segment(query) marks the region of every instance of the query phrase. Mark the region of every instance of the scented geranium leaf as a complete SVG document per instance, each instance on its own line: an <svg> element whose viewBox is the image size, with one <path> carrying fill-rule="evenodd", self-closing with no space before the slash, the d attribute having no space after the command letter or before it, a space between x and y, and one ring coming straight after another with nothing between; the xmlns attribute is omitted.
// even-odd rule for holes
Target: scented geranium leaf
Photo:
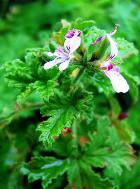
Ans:
<svg viewBox="0 0 140 189"><path fill-rule="evenodd" d="M76 28L80 30L84 31L88 30L95 25L95 21L91 20L84 20L80 18L79 17L76 21L72 22L71 26L72 28Z"/></svg>
<svg viewBox="0 0 140 189"><path fill-rule="evenodd" d="M37 81L33 83L31 83L28 85L27 86L24 91L20 93L20 94L19 96L18 94L17 101L19 104L25 103L30 95L34 92L36 92L37 95L36 96L40 95L38 96L43 100L48 101L50 96L52 96L54 93L55 88L56 84L56 82L52 80L49 80L45 82L39 81Z"/></svg>
<svg viewBox="0 0 140 189"><path fill-rule="evenodd" d="M49 80L45 82L37 81L34 83L34 89L38 92L42 99L49 100L49 97L53 95L54 94L54 90L56 86L56 82L52 80Z"/></svg>
<svg viewBox="0 0 140 189"><path fill-rule="evenodd" d="M44 54L45 50L40 48L41 49L36 48L36 49L29 49L25 55L25 62L18 59L10 62L5 63L1 69L2 72L3 70L5 74L5 78L8 79L8 83L13 87L14 84L14 86L19 88L20 90L20 94L19 94L17 99L18 103L22 104L26 101L28 96L32 94L33 92L34 91L39 93L41 98L45 98L47 101L49 98L53 93L54 87L55 89L55 84L54 80L59 76L57 69L53 69L46 71L41 64Z"/></svg>
<svg viewBox="0 0 140 189"><path fill-rule="evenodd" d="M135 135L131 128L130 129L128 122L127 124L127 120L122 120L119 116L121 112L121 108L119 103L117 99L111 96L110 95L109 100L111 107L111 111L112 109L110 116L110 117L112 121L112 126L116 129L117 133L121 140L130 144L135 141Z"/></svg>
<svg viewBox="0 0 140 189"><path fill-rule="evenodd" d="M10 84L11 82L12 86L14 84L17 86L22 87L22 88L27 86L29 84L39 80L40 81L46 81L55 78L59 75L57 70L55 68L51 70L46 71L45 69L44 71L43 65L41 65L45 58L44 52L45 54L46 50L46 49L37 48L35 49L31 49L26 52L25 57L25 61L22 61L18 59L8 62L7 62L3 65L1 69L5 74L5 78L7 78Z"/></svg>
<svg viewBox="0 0 140 189"><path fill-rule="evenodd" d="M129 113L128 117L127 122L130 128L132 128L135 133L136 137L135 138L135 143L139 145L140 143L140 117L138 112L140 112L140 99L131 109L129 112Z"/></svg>
<svg viewBox="0 0 140 189"><path fill-rule="evenodd" d="M53 157L36 157L32 159L32 161L27 164L28 163L24 163L21 167L21 170L20 170L22 174L27 175L28 175L28 178L29 182L33 182L40 179L42 180L42 185L44 189L50 188L47 186L52 183L52 181L58 177L58 176L62 175L67 171L68 167L68 162L67 160L63 160L57 159Z"/></svg>
<svg viewBox="0 0 140 189"><path fill-rule="evenodd" d="M94 100L93 95L91 92L87 92L81 89L77 89L76 91L71 91L70 95L65 95L65 97L63 92L59 90L55 90L55 95L52 99L51 97L48 106L44 107L41 112L42 112L43 116L45 116L49 117L47 121L42 122L38 128L38 129L41 133L40 138L41 141L50 143L53 142L53 138L61 133L62 129L66 127L67 128L72 127L73 123L75 119L85 119L88 115L87 122L93 116L94 104Z"/></svg>
<svg viewBox="0 0 140 189"><path fill-rule="evenodd" d="M85 148L85 155L83 155L82 160L95 167L106 167L116 173L120 175L123 171L122 167L124 167L124 166L128 169L130 169L130 165L132 165L133 164L135 160L132 149L129 145L122 142L120 140L115 129L110 127L110 122L108 118L106 117L101 117L98 121L97 130L94 134L90 135L90 141Z"/></svg>
<svg viewBox="0 0 140 189"><path fill-rule="evenodd" d="M138 76L134 76L127 73L122 74L125 76L129 84L130 89L129 92L134 102L134 103L138 101L139 95L139 90L138 86L140 85L140 78Z"/></svg>
<svg viewBox="0 0 140 189"><path fill-rule="evenodd" d="M113 115L113 116L118 117L118 116L121 111L121 107L118 101L115 97L112 96L108 98L111 99L109 101ZM115 115L114 116L114 114L115 114Z"/></svg>
<svg viewBox="0 0 140 189"><path fill-rule="evenodd" d="M67 127L71 127L75 118L76 117L74 108L72 107L66 107L58 109L54 110L52 110L46 115L51 117L47 120L45 121L40 124L37 130L41 132L40 139L42 141L45 143L52 143L54 141L54 137L59 135L61 132L63 128Z"/></svg>
<svg viewBox="0 0 140 189"><path fill-rule="evenodd" d="M82 187L82 179L80 174L81 172L79 162L76 160L71 160L71 164L69 166L68 172L67 170L69 184L70 188L72 187L82 189L83 185Z"/></svg>
<svg viewBox="0 0 140 189"><path fill-rule="evenodd" d="M94 75L92 79L93 83L97 89L100 93L103 93L107 96L109 96L114 93L113 90L113 89L109 80L102 72L98 71L94 74Z"/></svg>
<svg viewBox="0 0 140 189"><path fill-rule="evenodd" d="M138 189L140 186L140 181L138 175L139 175L140 165L140 157L138 157L137 161L131 169L132 170L128 170L124 168L123 172L121 176L122 177L119 177L110 170L106 170L105 172L105 176L109 177L109 178L113 179L114 183L118 186L119 189L125 189L123 188L132 189L136 189L136 188Z"/></svg>
<svg viewBox="0 0 140 189"><path fill-rule="evenodd" d="M95 107L94 102L94 96L92 92L86 92L88 91L81 89L83 88L78 88L80 89L76 90L74 96L73 94L72 103L73 103L76 110L77 110L77 114L75 114L81 118L86 118L86 120L91 119L89 118L93 117L94 107Z"/></svg>
<svg viewBox="0 0 140 189"><path fill-rule="evenodd" d="M140 165L140 158L139 158L135 165L132 167L131 172L126 169L124 170L122 175L120 179L118 179L118 182L117 182L119 186L120 189L127 188L127 189L138 188L140 187L140 181L138 175L139 175ZM113 179L116 180L117 180L117 178Z"/></svg>
<svg viewBox="0 0 140 189"><path fill-rule="evenodd" d="M86 164L82 163L81 162L77 160L73 160L70 164L70 166L68 170L68 178L69 184L67 188L66 186L66 189L68 188L72 188L72 187L80 189L86 188L87 189L95 189L93 188L100 189L104 188L107 189L111 189L113 186L110 180L106 178L106 179L101 178L99 174L95 174L91 167Z"/></svg>
<svg viewBox="0 0 140 189"><path fill-rule="evenodd" d="M18 59L14 60L10 62L5 63L2 67L2 72L3 70L5 74L5 78L9 80L8 81L9 85L15 85L17 87L24 87L29 83L33 82L34 79L33 78L31 75L31 72L29 66L26 65L25 62L22 61Z"/></svg>
<svg viewBox="0 0 140 189"><path fill-rule="evenodd" d="M82 181L83 179L84 186L90 189L95 189L93 188L100 189L104 188L107 189L112 189L113 187L113 183L107 178L101 178L101 176L100 175L95 173L91 168L92 167L88 167L85 165L80 167L82 167L82 172L83 176Z"/></svg>
<svg viewBox="0 0 140 189"><path fill-rule="evenodd" d="M24 91L25 92L21 92L20 95L17 96L17 102L20 104L25 103L27 101L27 97L32 93L34 89L33 88L33 83L31 83L28 85L27 86Z"/></svg>
<svg viewBox="0 0 140 189"><path fill-rule="evenodd" d="M135 134L133 130L131 130L133 129L129 127L129 125L125 119L124 121L122 120L117 122L116 121L116 125L114 125L117 132L120 138L120 139L129 144L133 143L135 140Z"/></svg>
<svg viewBox="0 0 140 189"><path fill-rule="evenodd" d="M122 58L127 58L132 55L135 54L139 53L138 52L138 51L135 47L133 43L131 43L126 40L122 38L117 38L116 40L118 47L119 53L119 57Z"/></svg>

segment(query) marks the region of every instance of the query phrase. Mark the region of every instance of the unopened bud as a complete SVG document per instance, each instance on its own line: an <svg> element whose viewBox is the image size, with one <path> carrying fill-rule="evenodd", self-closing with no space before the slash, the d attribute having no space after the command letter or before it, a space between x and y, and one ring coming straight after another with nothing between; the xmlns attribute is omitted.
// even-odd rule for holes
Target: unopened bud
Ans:
<svg viewBox="0 0 140 189"><path fill-rule="evenodd" d="M120 121L121 120L126 119L128 117L128 113L127 112L123 112L121 113L120 113L118 117Z"/></svg>

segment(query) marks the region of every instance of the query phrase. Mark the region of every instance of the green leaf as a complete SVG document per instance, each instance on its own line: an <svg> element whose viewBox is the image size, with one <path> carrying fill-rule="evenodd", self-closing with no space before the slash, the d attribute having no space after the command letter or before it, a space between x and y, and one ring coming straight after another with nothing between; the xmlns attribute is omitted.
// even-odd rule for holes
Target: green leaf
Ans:
<svg viewBox="0 0 140 189"><path fill-rule="evenodd" d="M121 112L121 108L119 103L117 99L112 96L113 97L108 98L111 100L109 100L111 108L111 109L114 115L115 114L117 118L120 112Z"/></svg>
<svg viewBox="0 0 140 189"><path fill-rule="evenodd" d="M34 83L34 89L38 92L42 99L44 99L48 101L50 96L52 96L54 94L54 90L56 86L56 82L52 80L49 80L45 82L37 81Z"/></svg>
<svg viewBox="0 0 140 189"><path fill-rule="evenodd" d="M95 25L95 21L91 20L84 20L80 18L79 17L76 21L72 22L71 26L72 28L76 28L83 31L87 31L88 30Z"/></svg>
<svg viewBox="0 0 140 189"><path fill-rule="evenodd" d="M29 182L33 182L33 181L41 179L42 180L42 184L44 189L48 188L48 185L52 183L52 181L58 177L59 175L63 175L66 171L68 167L68 161L66 160L60 160L56 159L53 157L34 157L31 162L27 164L27 163L22 165L20 170L22 174L27 175L28 175L28 178Z"/></svg>
<svg viewBox="0 0 140 189"><path fill-rule="evenodd" d="M17 96L17 102L20 104L22 104L26 102L27 101L27 97L32 93L34 89L33 88L33 83L31 83L28 85L27 86L24 91L25 92L21 92L20 95Z"/></svg>
<svg viewBox="0 0 140 189"><path fill-rule="evenodd" d="M99 176L99 174L95 174L90 167L86 164L76 161L78 160L73 160L70 165L69 170L68 168L68 173L69 187L67 188L75 187L73 188L84 189L82 188L91 189L95 189L93 188L100 189L104 188L107 189L112 189L113 186L111 182L106 178L104 179Z"/></svg>
<svg viewBox="0 0 140 189"><path fill-rule="evenodd" d="M110 80L102 73L99 71L97 71L94 75L92 79L93 83L96 87L97 89L100 93L103 93L107 96L111 96L109 95L113 94L113 88L112 88Z"/></svg>
<svg viewBox="0 0 140 189"><path fill-rule="evenodd" d="M17 59L15 60L14 60L10 62L5 63L2 68L3 71L4 69L5 74L5 78L8 79L9 85L16 85L14 86L22 88L24 87L28 84L32 82L33 82L34 78L33 80L30 69L25 63L25 62L22 61L18 59Z"/></svg>
<svg viewBox="0 0 140 189"><path fill-rule="evenodd" d="M130 88L129 92L135 104L138 100L139 96L139 90L138 85L140 85L140 80L138 76L134 76L127 73L122 74L125 76L128 82Z"/></svg>
<svg viewBox="0 0 140 189"><path fill-rule="evenodd" d="M108 177L109 177L114 180L114 182L118 187L120 189L125 189L123 188L132 189L134 188L135 189L140 187L140 181L138 175L139 175L140 165L140 157L138 157L138 159L134 166L133 166L131 170L124 169L122 174L121 177L119 177L110 170L105 171L105 175ZM134 181L135 179L135 183Z"/></svg>
<svg viewBox="0 0 140 189"><path fill-rule="evenodd" d="M128 117L127 122L130 128L134 130L132 131L134 131L136 136L135 138L135 142L136 144L140 144L140 124L139 126L140 121L140 117L138 112L140 112L140 99L131 109L129 112L129 116Z"/></svg>
<svg viewBox="0 0 140 189"><path fill-rule="evenodd" d="M134 54L137 54L138 52L138 51L135 47L133 43L131 43L126 40L122 38L117 38L116 41L118 45L119 55L119 57L125 59L123 58L128 58L130 56Z"/></svg>
<svg viewBox="0 0 140 189"><path fill-rule="evenodd" d="M40 139L42 141L48 143L52 143L54 141L54 137L59 135L61 132L63 128L67 127L71 127L75 118L75 112L74 108L70 107L66 109L60 108L62 109L59 109L53 110L48 113L48 116L50 116L50 118L42 123L41 123L37 129L37 130L41 132Z"/></svg>
<svg viewBox="0 0 140 189"><path fill-rule="evenodd" d="M97 131L92 135L90 135L90 141L87 145L85 151L85 155L83 155L82 160L95 167L102 167L100 168L106 167L116 173L120 175L122 173L123 169L122 167L124 166L128 169L130 169L130 165L132 165L133 164L135 160L132 149L129 145L122 142L120 140L115 130L115 128L111 128L109 119L106 117L102 117L98 120Z"/></svg>

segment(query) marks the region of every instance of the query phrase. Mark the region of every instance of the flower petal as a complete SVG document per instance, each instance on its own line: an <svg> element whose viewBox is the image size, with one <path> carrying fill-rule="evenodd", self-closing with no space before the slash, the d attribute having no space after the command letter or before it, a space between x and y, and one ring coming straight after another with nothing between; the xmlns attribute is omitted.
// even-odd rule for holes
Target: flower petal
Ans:
<svg viewBox="0 0 140 189"><path fill-rule="evenodd" d="M63 49L61 48L63 47L59 47L55 50L54 54L56 57L60 57L65 58L68 56L67 53L65 53Z"/></svg>
<svg viewBox="0 0 140 189"><path fill-rule="evenodd" d="M97 38L94 43L90 44L93 46L97 44L96 43L100 42L101 40L105 38L105 36L101 36Z"/></svg>
<svg viewBox="0 0 140 189"><path fill-rule="evenodd" d="M110 68L110 64L113 66L110 59L108 59L108 60L101 63L100 68L102 68L106 70L107 68L107 71L109 66ZM113 67L112 66L112 68L113 68Z"/></svg>
<svg viewBox="0 0 140 189"><path fill-rule="evenodd" d="M113 31L112 32L111 31L109 35L111 36L115 34L117 32L118 28L120 25L119 24L115 24L115 27Z"/></svg>
<svg viewBox="0 0 140 189"><path fill-rule="evenodd" d="M125 93L128 92L129 88L129 86L127 82L123 76L117 71L114 69L110 69L112 70L108 70L104 71L105 75L109 78L115 91L118 93L123 92L121 93Z"/></svg>
<svg viewBox="0 0 140 189"><path fill-rule="evenodd" d="M110 43L111 51L109 59L111 59L111 60L117 56L118 55L118 51L117 44L112 38L109 34L106 34L106 36Z"/></svg>
<svg viewBox="0 0 140 189"><path fill-rule="evenodd" d="M65 53L63 49L61 48L63 47L59 47L52 53L53 52L48 52L47 55L51 57L56 56L54 57L66 58L68 56L67 53Z"/></svg>
<svg viewBox="0 0 140 189"><path fill-rule="evenodd" d="M60 64L59 69L61 71L65 70L69 65L70 61L70 59Z"/></svg>
<svg viewBox="0 0 140 189"><path fill-rule="evenodd" d="M66 38L65 43L64 41L64 46L66 50L69 54L71 54L78 49L81 43L81 38L78 36L74 36L71 38Z"/></svg>
<svg viewBox="0 0 140 189"><path fill-rule="evenodd" d="M47 55L51 57L56 55L53 54L55 53L50 52L47 52Z"/></svg>
<svg viewBox="0 0 140 189"><path fill-rule="evenodd" d="M60 58L55 58L54 60L47 62L44 64L44 69L49 69L58 64L64 61Z"/></svg>
<svg viewBox="0 0 140 189"><path fill-rule="evenodd" d="M74 36L80 36L81 32L80 30L76 29L71 29L73 30L69 30L65 36L65 39L70 38L72 38Z"/></svg>

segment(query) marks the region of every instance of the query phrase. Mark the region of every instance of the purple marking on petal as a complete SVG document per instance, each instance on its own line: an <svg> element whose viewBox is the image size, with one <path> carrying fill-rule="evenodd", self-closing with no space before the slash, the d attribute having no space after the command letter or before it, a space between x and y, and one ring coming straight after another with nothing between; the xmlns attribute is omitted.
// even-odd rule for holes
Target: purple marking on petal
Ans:
<svg viewBox="0 0 140 189"><path fill-rule="evenodd" d="M71 30L65 35L65 38L72 38L74 36L74 32L75 31Z"/></svg>
<svg viewBox="0 0 140 189"><path fill-rule="evenodd" d="M67 53L63 51L65 50L62 49L62 47L59 47L55 50L54 55L57 57L63 57L63 58L67 56Z"/></svg>
<svg viewBox="0 0 140 189"><path fill-rule="evenodd" d="M59 49L58 48L55 52L56 56L62 56L63 54L63 50Z"/></svg>
<svg viewBox="0 0 140 189"><path fill-rule="evenodd" d="M105 36L100 36L100 37L96 39L94 43L90 44L93 46L97 43L101 41L104 37Z"/></svg>
<svg viewBox="0 0 140 189"><path fill-rule="evenodd" d="M70 51L70 46L66 46L66 48L68 51L69 53Z"/></svg>
<svg viewBox="0 0 140 189"><path fill-rule="evenodd" d="M67 34L66 33L65 38L72 38L74 36L80 36L81 32L82 31L75 29L71 29L73 30L69 30Z"/></svg>
<svg viewBox="0 0 140 189"><path fill-rule="evenodd" d="M61 52L65 52L64 51L62 48L62 47L59 46L57 49L57 51Z"/></svg>
<svg viewBox="0 0 140 189"><path fill-rule="evenodd" d="M110 55L109 58L111 60L116 56L115 53L114 55Z"/></svg>

